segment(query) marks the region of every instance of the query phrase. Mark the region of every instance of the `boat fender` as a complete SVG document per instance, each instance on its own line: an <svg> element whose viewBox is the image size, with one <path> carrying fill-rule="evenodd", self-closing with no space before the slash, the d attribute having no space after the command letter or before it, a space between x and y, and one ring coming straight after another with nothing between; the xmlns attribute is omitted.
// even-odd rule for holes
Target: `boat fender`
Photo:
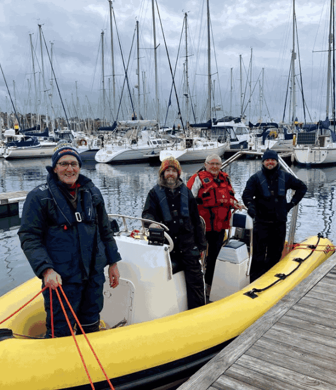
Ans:
<svg viewBox="0 0 336 390"><path fill-rule="evenodd" d="M4 329L0 329L0 341L2 341L9 338L14 338L13 332L12 330L7 328L2 328Z"/></svg>

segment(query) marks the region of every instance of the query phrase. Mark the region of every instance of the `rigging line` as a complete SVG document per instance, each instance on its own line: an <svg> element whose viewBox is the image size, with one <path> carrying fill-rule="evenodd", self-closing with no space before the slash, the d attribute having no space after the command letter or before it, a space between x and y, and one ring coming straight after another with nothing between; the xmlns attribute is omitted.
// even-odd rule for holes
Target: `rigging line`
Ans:
<svg viewBox="0 0 336 390"><path fill-rule="evenodd" d="M51 68L55 79L55 81L59 95L62 105L65 115L68 126L69 130L70 129L70 125L69 122L65 108L62 97L60 91L57 79L55 74L53 65L50 57L49 52L45 38L42 28L41 26L41 31L42 35L45 45Z"/></svg>
<svg viewBox="0 0 336 390"><path fill-rule="evenodd" d="M291 66L290 66L287 82L287 84L285 100L283 115L282 122L285 122L285 118L287 102L288 96L289 86L289 82L291 75Z"/></svg>
<svg viewBox="0 0 336 390"><path fill-rule="evenodd" d="M6 85L9 96L14 110L15 116L17 120L19 125L20 125L20 121L17 114L16 109L13 102L10 92L3 70L1 64L0 65L1 71Z"/></svg>
<svg viewBox="0 0 336 390"><path fill-rule="evenodd" d="M306 113L305 106L306 108L306 103L304 95L303 87L302 72L301 62L300 55L300 51L298 35L297 21L295 17L295 25L296 31L297 45L299 62L300 76L301 94L303 104L304 120L305 125L306 123ZM309 111L308 112L309 116L310 116ZM312 120L311 117L310 118L310 120Z"/></svg>
<svg viewBox="0 0 336 390"><path fill-rule="evenodd" d="M221 110L224 115L223 103L221 91L220 78L219 79L218 66L217 59L215 45L214 36L212 26L212 22L210 17L210 24L212 37L212 41L213 45L214 53L215 60L217 73L218 77L217 76L219 86L219 90L221 106L222 110Z"/></svg>
<svg viewBox="0 0 336 390"><path fill-rule="evenodd" d="M132 51L134 42L136 29L134 29L134 31L131 48L130 51L127 66L127 68L125 68L125 65L123 56L122 54L122 58L125 74L123 84L120 97L119 104L116 116L115 123L117 122L121 105L123 96L123 94L126 82L127 80L128 90L129 88L128 80L127 76L127 72L130 61ZM121 51L122 49L121 48L118 31L116 27L116 29L118 38L120 49ZM130 97L132 105L133 112L135 112L131 96L130 94ZM115 22L116 24L115 16L114 12L113 14Z"/></svg>
<svg viewBox="0 0 336 390"><path fill-rule="evenodd" d="M250 100L251 100L252 96L257 85L261 75L262 71L261 71L257 79L253 89L249 100ZM245 110L244 108L243 113L245 113L246 108L247 110L248 104L251 102L249 101L246 103Z"/></svg>
<svg viewBox="0 0 336 390"><path fill-rule="evenodd" d="M135 111L131 94L128 77L127 72L130 60L130 58L133 46L135 34L135 28L134 31L133 38L130 52L129 59L127 66L127 68L125 67L125 63L122 49L116 20L114 11L113 13L113 17L115 22L115 26L118 39L119 46L121 54L122 61L125 74L125 79L127 83L128 90L133 112L135 113Z"/></svg>
<svg viewBox="0 0 336 390"><path fill-rule="evenodd" d="M179 55L181 45L182 37L184 29L185 19L183 19L183 23L180 38L179 45L176 59L174 71L174 77L175 77L177 66ZM167 116L168 118L169 107L171 104L171 98L173 87L173 82L172 82L170 91L168 103L166 116L164 124L164 126L166 126ZM170 101L170 105L169 103Z"/></svg>
<svg viewBox="0 0 336 390"><path fill-rule="evenodd" d="M96 72L98 64L98 60L100 49L101 43L101 39L99 39L99 42L97 54L95 66L94 70L92 83L91 88L91 93L93 90L93 86Z"/></svg>
<svg viewBox="0 0 336 390"><path fill-rule="evenodd" d="M171 65L168 49L164 33L162 23L158 6L157 0L155 0L156 5L159 18L162 32L163 37L165 45L170 70L173 82L176 100L178 108L178 112L181 124L182 124L182 128L185 130L183 121L180 108L177 92L176 88L175 81Z"/></svg>

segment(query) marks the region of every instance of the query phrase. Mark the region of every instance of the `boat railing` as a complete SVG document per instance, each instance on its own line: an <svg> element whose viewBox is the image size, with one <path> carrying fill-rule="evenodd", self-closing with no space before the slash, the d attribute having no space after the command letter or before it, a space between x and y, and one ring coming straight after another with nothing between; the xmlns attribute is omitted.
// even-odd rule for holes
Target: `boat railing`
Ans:
<svg viewBox="0 0 336 390"><path fill-rule="evenodd" d="M145 239L148 235L148 230L145 226L146 223L153 224L160 226L164 231L164 235L167 240L169 244L169 249L170 253L173 250L174 246L173 240L171 238L168 233L169 229L167 226L162 223L151 220L138 217L129 216L117 214L107 214L110 219L120 218L122 220L123 224L123 230L121 230L116 234L118 235L125 234L126 232L127 235L132 233L134 229L130 230L129 230L126 219L141 221L141 229L138 233L140 238Z"/></svg>

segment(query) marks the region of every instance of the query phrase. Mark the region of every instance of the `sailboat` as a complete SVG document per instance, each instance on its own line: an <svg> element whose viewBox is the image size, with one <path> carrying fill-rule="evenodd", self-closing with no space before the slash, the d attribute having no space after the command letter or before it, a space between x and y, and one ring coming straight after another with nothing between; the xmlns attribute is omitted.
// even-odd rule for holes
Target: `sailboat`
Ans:
<svg viewBox="0 0 336 390"><path fill-rule="evenodd" d="M296 146L294 148L294 154L296 162L303 165L323 165L336 164L336 138L335 107L335 90L333 82L332 95L332 119L329 121L330 90L332 80L335 74L335 65L331 69L331 63L335 64L334 36L334 0L330 0L330 18L328 44L328 63L327 86L326 118L324 121L320 121L305 131L297 134Z"/></svg>

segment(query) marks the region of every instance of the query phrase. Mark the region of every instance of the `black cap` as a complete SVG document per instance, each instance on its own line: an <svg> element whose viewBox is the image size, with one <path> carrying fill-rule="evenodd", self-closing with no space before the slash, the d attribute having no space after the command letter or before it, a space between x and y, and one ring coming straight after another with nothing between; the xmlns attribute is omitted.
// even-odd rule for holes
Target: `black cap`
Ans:
<svg viewBox="0 0 336 390"><path fill-rule="evenodd" d="M277 161L278 163L278 156L277 152L276 152L273 150L267 149L264 153L262 157L262 161L264 161L268 159L272 159Z"/></svg>

